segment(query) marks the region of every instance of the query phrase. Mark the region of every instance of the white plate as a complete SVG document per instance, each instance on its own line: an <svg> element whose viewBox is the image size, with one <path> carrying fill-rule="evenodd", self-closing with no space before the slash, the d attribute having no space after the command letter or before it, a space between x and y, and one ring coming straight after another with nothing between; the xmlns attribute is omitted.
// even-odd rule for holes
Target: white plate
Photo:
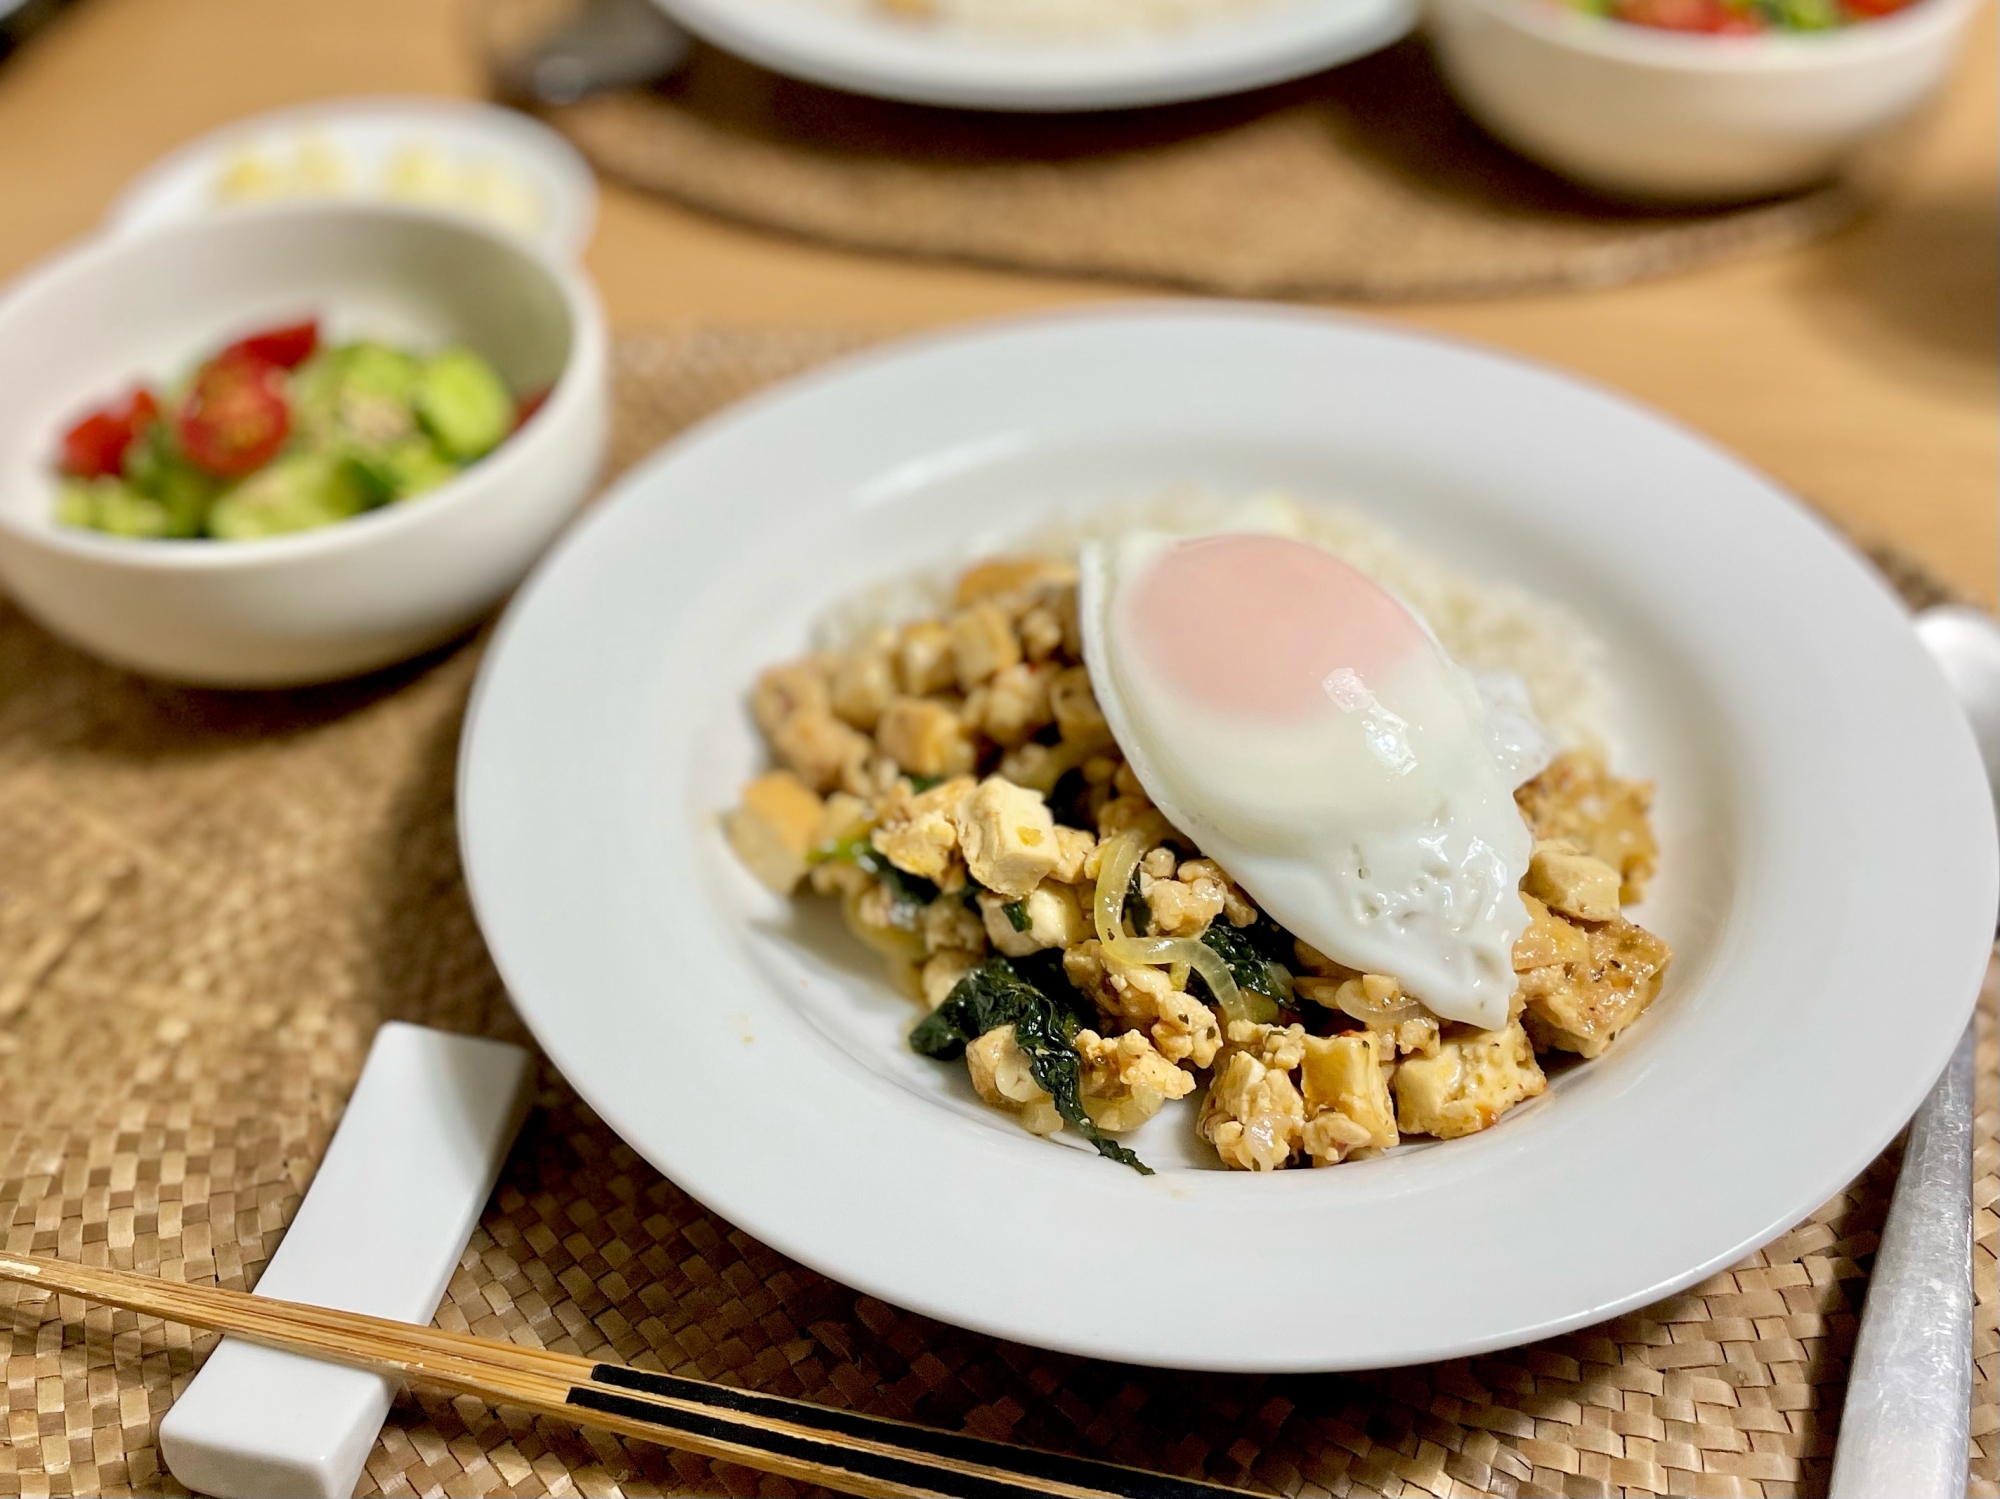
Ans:
<svg viewBox="0 0 2000 1499"><path fill-rule="evenodd" d="M407 198L391 181L412 148L421 153L414 163L435 174L438 188L422 202L433 209L455 210L515 231L564 261L579 257L590 237L596 212L596 181L582 157L562 136L525 114L490 104L438 98L366 97L323 101L241 120L189 143L163 157L126 188L106 216L113 232L132 232L233 206L220 187L231 168L250 157L298 179L292 189L272 197ZM314 164L332 161L343 170L338 185L312 186ZM499 179L504 198L493 199L495 166L518 184L518 194ZM488 189L486 208L479 207L481 187ZM436 195L456 192L456 203Z"/></svg>
<svg viewBox="0 0 2000 1499"><path fill-rule="evenodd" d="M845 90L915 103L1015 111L1095 110L1150 105L1224 95L1290 80L1377 50L1412 30L1418 17L1418 0L1272 0L1178 29L1027 41L950 26L918 26L838 9L817 0L656 0L677 20L712 43L779 72Z"/></svg>
<svg viewBox="0 0 2000 1499"><path fill-rule="evenodd" d="M1972 1006L1992 933L1997 881L1994 819L1970 734L1887 589L1800 507L1731 457L1621 399L1503 357L1370 324L1306 313L1185 304L1029 320L910 342L799 380L710 422L643 465L559 547L513 606L484 665L461 754L464 857L480 921L517 1005L555 1061L604 1119L681 1186L765 1242L850 1285L937 1317L1036 1345L1150 1364L1248 1371L1369 1367L1469 1354L1594 1322L1692 1283L1794 1225L1862 1168L1903 1123L1941 1067ZM1481 1136L1270 1178L1197 1169L1186 1107L1135 1137L1153 1178L1027 1134L975 1103L962 1075L901 1045L912 1012L816 902L780 903L735 866L716 824L759 756L741 701L755 670L801 648L811 617L864 585L977 551L1038 519L1195 480L1228 492L1272 485L1361 503L1443 558L1566 600L1604 635L1623 698L1624 764L1658 778L1664 873L1641 912L1678 950L1663 998L1612 1050Z"/></svg>

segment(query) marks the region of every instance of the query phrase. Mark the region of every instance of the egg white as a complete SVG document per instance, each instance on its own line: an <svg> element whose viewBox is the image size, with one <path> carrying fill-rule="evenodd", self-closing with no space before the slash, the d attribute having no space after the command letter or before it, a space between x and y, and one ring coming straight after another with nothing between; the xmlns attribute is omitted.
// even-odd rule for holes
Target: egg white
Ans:
<svg viewBox="0 0 2000 1499"><path fill-rule="evenodd" d="M1533 845L1511 791L1547 762L1547 744L1518 683L1502 677L1478 680L1450 659L1420 616L1411 614L1430 650L1372 683L1335 670L1325 687L1338 710L1297 726L1250 725L1186 700L1122 640L1116 614L1120 592L1175 536L1139 530L1083 547L1079 603L1085 657L1097 698L1123 755L1154 804L1281 924L1341 964L1392 976L1440 1017L1490 1029L1505 1025L1515 984L1511 950L1529 920L1518 891Z"/></svg>

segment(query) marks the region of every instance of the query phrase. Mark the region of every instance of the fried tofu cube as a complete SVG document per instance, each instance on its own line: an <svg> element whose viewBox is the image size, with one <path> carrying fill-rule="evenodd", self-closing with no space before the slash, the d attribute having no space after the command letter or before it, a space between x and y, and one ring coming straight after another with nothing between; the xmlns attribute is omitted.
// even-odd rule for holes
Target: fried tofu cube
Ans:
<svg viewBox="0 0 2000 1499"><path fill-rule="evenodd" d="M889 704L876 729L876 745L904 771L927 777L951 777L971 772L976 762L976 749L957 714L940 703L909 697L898 697Z"/></svg>
<svg viewBox="0 0 2000 1499"><path fill-rule="evenodd" d="M952 616L949 628L957 681L961 691L968 693L1000 672L1019 663L1021 658L1019 644L1007 613L994 602L978 602Z"/></svg>
<svg viewBox="0 0 2000 1499"><path fill-rule="evenodd" d="M1267 1171L1285 1168L1299 1149L1306 1123L1304 1102L1286 1070L1266 1062L1248 1050L1234 1050L1215 1073L1203 1103L1197 1131L1214 1146L1225 1165L1237 1170Z"/></svg>
<svg viewBox="0 0 2000 1499"><path fill-rule="evenodd" d="M1397 1123L1402 1132L1425 1134L1448 1140L1485 1130L1516 1105L1547 1090L1546 1080L1535 1060L1531 1044L1520 1023L1511 1021L1503 1030L1456 1032L1442 1041L1435 1056L1408 1058L1397 1067L1394 1080Z"/></svg>
<svg viewBox="0 0 2000 1499"><path fill-rule="evenodd" d="M1025 1127L1038 1134L1053 1134L1061 1129L1061 1121L1049 1094L1033 1080L1030 1060L1018 1043L1015 1027L1009 1024L988 1032L967 1045L965 1059L975 1091L987 1103L1016 1114Z"/></svg>
<svg viewBox="0 0 2000 1499"><path fill-rule="evenodd" d="M979 715L979 726L995 743L1008 748L1018 747L1052 721L1047 688L1053 672L1017 662L997 672L981 691L984 704Z"/></svg>
<svg viewBox="0 0 2000 1499"><path fill-rule="evenodd" d="M781 895L791 893L807 873L806 859L825 809L820 797L794 773L776 769L754 778L744 787L741 804L725 816L725 833L737 855L760 882Z"/></svg>
<svg viewBox="0 0 2000 1499"><path fill-rule="evenodd" d="M1009 901L1025 897L1054 870L1061 856L1053 819L1041 796L998 777L989 777L955 809L959 846L973 880Z"/></svg>
<svg viewBox="0 0 2000 1499"><path fill-rule="evenodd" d="M960 576L955 588L954 603L961 608L1000 595L1074 582L1077 570L1071 565L1055 558L995 558L976 565Z"/></svg>
<svg viewBox="0 0 2000 1499"><path fill-rule="evenodd" d="M896 671L892 654L894 638L885 632L853 650L840 660L832 675L830 689L831 707L838 716L858 730L872 732L897 691Z"/></svg>
<svg viewBox="0 0 2000 1499"><path fill-rule="evenodd" d="M957 829L952 815L959 801L971 792L975 784L970 777L955 777L918 795L893 795L887 799L884 819L870 834L872 845L899 870L938 882L951 864L957 849Z"/></svg>
<svg viewBox="0 0 2000 1499"><path fill-rule="evenodd" d="M955 683L956 673L952 658L950 633L944 624L934 619L907 624L898 636L895 651L896 669L902 692L913 697L920 697L947 689Z"/></svg>
<svg viewBox="0 0 2000 1499"><path fill-rule="evenodd" d="M1512 958L1515 971L1520 973L1557 964L1589 965L1590 945L1586 933L1574 924L1551 912L1548 907L1531 895L1524 895L1523 899L1530 916L1529 925L1514 946Z"/></svg>
<svg viewBox="0 0 2000 1499"><path fill-rule="evenodd" d="M980 962L980 955L970 951L958 949L943 949L932 954L922 965L919 975L919 988L926 1007L934 1010L945 1001L959 982Z"/></svg>
<svg viewBox="0 0 2000 1499"><path fill-rule="evenodd" d="M1074 884L1084 880L1086 864L1096 847L1096 837L1086 830L1060 825L1055 828L1058 853L1056 866L1051 877L1061 882Z"/></svg>
<svg viewBox="0 0 2000 1499"><path fill-rule="evenodd" d="M1621 877L1613 867L1563 840L1543 840L1536 842L1522 889L1554 910L1583 921L1602 922L1619 917Z"/></svg>
<svg viewBox="0 0 2000 1499"><path fill-rule="evenodd" d="M1621 918L1588 930L1588 962L1551 965L1522 973L1519 982L1526 1003L1522 1023L1535 1043L1591 1058L1601 1055L1618 1033L1641 1015L1659 992L1672 953L1667 944L1656 935Z"/></svg>
<svg viewBox="0 0 2000 1499"><path fill-rule="evenodd" d="M1081 907L1077 892L1068 886L1046 880L1016 903L984 891L977 897L986 936L996 950L1009 957L1021 957L1051 948L1066 949L1089 938L1092 928Z"/></svg>
<svg viewBox="0 0 2000 1499"><path fill-rule="evenodd" d="M1536 778L1516 790L1516 801L1538 839L1566 839L1619 871L1622 879L1621 901L1628 905L1639 901L1657 863L1658 845L1649 820L1652 784L1612 776L1599 755L1574 751L1562 754Z"/></svg>
<svg viewBox="0 0 2000 1499"><path fill-rule="evenodd" d="M825 792L843 784L860 773L872 749L869 740L823 708L804 708L788 716L769 737L774 753L782 763L792 769L816 791Z"/></svg>
<svg viewBox="0 0 2000 1499"><path fill-rule="evenodd" d="M1048 692L1050 710L1063 740L1090 743L1107 742L1110 737L1108 724L1094 695L1087 668L1078 665L1059 672L1050 682Z"/></svg>
<svg viewBox="0 0 2000 1499"><path fill-rule="evenodd" d="M826 663L817 657L775 665L761 673L752 688L750 703L753 718L767 738L774 737L786 722L800 712L827 713L831 707Z"/></svg>
<svg viewBox="0 0 2000 1499"><path fill-rule="evenodd" d="M1307 1037L1301 1066L1302 1090L1308 1117L1302 1144L1317 1164L1334 1164L1358 1149L1383 1150L1397 1145L1399 1137L1385 1071L1383 1037L1367 1030L1322 1037Z"/></svg>

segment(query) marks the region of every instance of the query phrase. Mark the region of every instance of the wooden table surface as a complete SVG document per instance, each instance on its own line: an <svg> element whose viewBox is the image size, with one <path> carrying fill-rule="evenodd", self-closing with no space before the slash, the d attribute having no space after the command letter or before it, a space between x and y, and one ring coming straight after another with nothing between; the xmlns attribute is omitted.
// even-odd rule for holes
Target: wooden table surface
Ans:
<svg viewBox="0 0 2000 1499"><path fill-rule="evenodd" d="M1996 35L1989 6L1893 204L1860 227L1818 245L1607 291L1377 308L1383 316L1504 346L1606 382L1664 410L1736 450L1864 538L1893 540L1990 608L2000 565L2000 196L1996 196ZM9 275L89 229L126 180L171 146L241 115L294 102L359 92L479 93L482 81L466 43L465 14L450 0L84 0L0 70L0 277ZM790 242L609 185L588 263L620 328L702 321L904 328L1131 293L1109 285L904 261Z"/></svg>

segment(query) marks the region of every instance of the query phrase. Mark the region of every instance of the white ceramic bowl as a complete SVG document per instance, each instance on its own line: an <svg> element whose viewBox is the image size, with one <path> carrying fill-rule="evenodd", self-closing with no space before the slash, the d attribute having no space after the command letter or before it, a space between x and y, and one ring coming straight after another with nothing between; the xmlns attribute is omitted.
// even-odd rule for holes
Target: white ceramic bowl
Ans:
<svg viewBox="0 0 2000 1499"><path fill-rule="evenodd" d="M1827 177L1862 144L1910 115L1943 79L1979 0L1921 0L1902 13L1825 32L1721 36L1671 32L1573 12L1556 0L1432 0L1428 26L1443 72L1459 99L1489 130L1522 153L1587 186L1622 196L1683 201L1744 199L1796 188Z"/></svg>
<svg viewBox="0 0 2000 1499"><path fill-rule="evenodd" d="M57 635L120 666L201 686L289 686L352 675L414 655L457 635L511 589L584 498L602 462L607 421L606 340L596 298L579 274L499 231L425 209L318 202L233 212L81 244L30 273L0 297L0 581L21 607ZM80 413L144 379L156 385L231 338L274 322L318 316L329 337L377 336L421 347L460 341L483 353L516 391L554 387L538 415L490 455L429 495L319 530L248 542L134 540L56 525L52 463L61 431Z"/></svg>

